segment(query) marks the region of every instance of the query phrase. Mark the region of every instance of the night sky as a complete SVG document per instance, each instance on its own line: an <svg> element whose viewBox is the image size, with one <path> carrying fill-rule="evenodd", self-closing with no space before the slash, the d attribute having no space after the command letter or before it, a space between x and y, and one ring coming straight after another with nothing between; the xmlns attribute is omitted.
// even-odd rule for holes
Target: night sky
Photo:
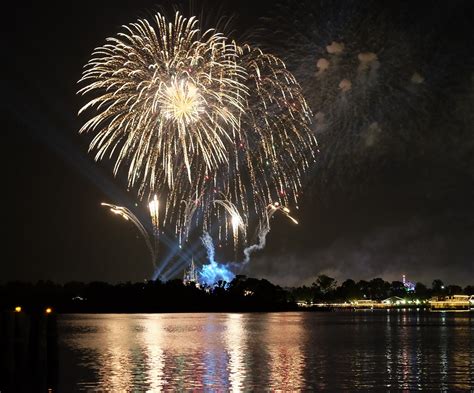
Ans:
<svg viewBox="0 0 474 393"><path fill-rule="evenodd" d="M341 143L335 143L330 128L323 132L314 125L321 151L320 158L306 180L304 199L296 213L300 226L289 225L283 217L275 217L266 249L253 257L244 273L284 285L311 283L318 274L325 273L341 281L346 278L395 280L405 273L410 280L429 283L437 277L448 283L465 285L474 283L474 107L473 6L471 1L394 1L372 8L367 4L359 12L365 16L349 30L337 25L346 23L357 2L323 2L318 17L322 48L336 40L345 40L348 47L352 41L363 51L369 51L374 40L380 55L380 74L394 90L383 87L364 104L359 99L355 106L335 107L334 119L348 119ZM6 20L3 56L6 69L3 74L4 140L2 144L5 243L0 271L0 281L18 280L89 281L141 281L152 276L147 251L135 229L113 217L100 206L100 202L134 205L134 193L126 191L123 179L114 179L108 162L96 164L87 152L88 138L77 134L85 118L78 118L77 111L87 100L76 95L77 81L93 49L119 31L120 27L156 9L156 1L97 1L51 4L47 2L23 3L2 16ZM313 78L316 68L311 45L299 47L300 37L288 35L284 46L277 30L307 29L306 37L311 37L310 27L285 14L286 26L275 26L275 35L261 33L271 30L271 22L258 18L279 15L274 1L244 1L223 4L223 13L235 15L235 35L247 37L259 28L260 34L250 35L264 47L274 48L297 76ZM415 91L399 89L398 80L406 70L423 75L422 90ZM399 59L391 75L385 75L384 56L386 52ZM382 136L361 145L353 142L365 137L375 123ZM380 14L393 22L393 30L379 21ZM285 59L285 48L291 48L291 56ZM328 93L325 103L335 98Z"/></svg>

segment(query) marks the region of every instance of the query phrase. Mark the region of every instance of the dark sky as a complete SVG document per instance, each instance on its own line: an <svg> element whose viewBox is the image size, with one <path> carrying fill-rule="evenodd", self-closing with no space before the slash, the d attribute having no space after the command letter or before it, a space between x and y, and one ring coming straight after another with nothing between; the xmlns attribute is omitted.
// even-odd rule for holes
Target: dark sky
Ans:
<svg viewBox="0 0 474 393"><path fill-rule="evenodd" d="M380 52L380 76L387 80L374 95L354 96L353 104L336 101L329 91L324 106L333 102L333 119L348 119L348 125L329 124L342 131L336 145L333 134L316 129L323 156L308 178L304 201L298 210L299 226L290 226L282 217L276 218L265 250L254 257L246 273L282 284L310 283L320 272L332 275L340 281L346 278L365 279L381 276L388 280L399 279L404 272L411 280L429 283L435 278L464 285L474 283L474 101L472 1L384 2L385 6L364 9L362 21L346 27L353 2L325 2L318 15L320 34L313 37L311 28L289 12L285 17L287 33L302 28L309 44L313 38L322 49L334 40L344 41L351 50L370 51L373 44ZM97 1L50 4L46 2L23 3L4 15L5 23L3 99L6 109L2 162L5 174L3 186L6 241L0 271L0 281L48 279L61 282L74 280L139 281L151 276L147 251L133 227L123 224L99 206L103 200L119 204L134 204L133 194L126 192L122 182L112 177L107 164L97 165L87 153L87 139L77 133L84 119L77 118L77 111L86 101L76 95L77 82L93 48L118 31L120 27L156 8L156 1ZM288 66L300 78L314 78L313 47L292 33L286 35L286 46L281 44L281 34L267 34L265 45L284 57L286 48L299 48L288 52ZM235 27L238 35L269 24L260 22L258 17L279 15L273 2L244 0L222 6L225 13L236 15ZM409 68L424 75L422 90L399 89L398 78ZM364 139L363 149L352 141L367 137L374 124L383 131L379 139ZM376 19L380 13L394 22L393 32ZM386 53L397 59L384 68ZM387 68L393 75L382 74Z"/></svg>

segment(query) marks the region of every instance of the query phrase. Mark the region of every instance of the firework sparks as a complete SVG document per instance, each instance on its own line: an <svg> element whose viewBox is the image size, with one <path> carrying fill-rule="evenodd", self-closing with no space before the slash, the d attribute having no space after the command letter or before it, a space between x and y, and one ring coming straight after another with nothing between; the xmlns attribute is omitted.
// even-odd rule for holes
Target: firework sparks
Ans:
<svg viewBox="0 0 474 393"><path fill-rule="evenodd" d="M155 194L153 198L149 203L149 211L152 224L153 232L154 245L154 249L155 257L158 253L159 241L159 229L160 231L159 222L159 202L156 195Z"/></svg>
<svg viewBox="0 0 474 393"><path fill-rule="evenodd" d="M280 211L295 224L298 224L298 221L290 215L290 209L285 206L283 206L278 202L274 202L276 203L271 204L267 207L268 217L269 218L271 218L275 212Z"/></svg>
<svg viewBox="0 0 474 393"><path fill-rule="evenodd" d="M266 206L279 197L285 204L297 202L303 175L313 162L317 144L308 126L311 115L299 85L280 59L247 45L239 45L213 30L201 31L194 17L187 19L177 13L172 21L158 13L153 21L141 20L124 27L124 31L94 51L80 82L86 84L79 93L95 95L79 112L94 112L79 132L94 133L89 149L95 152L95 159L111 158L115 161L114 175L125 166L129 187L136 189L140 197L157 193L165 203L160 210L161 224L173 226L180 240L186 240L193 222L205 232L218 225L221 236L231 235L236 250L238 241L247 242L246 230L251 214L260 223L267 219ZM158 229L158 203L156 199L156 216L150 211ZM219 195L226 195L226 202L221 204Z"/></svg>

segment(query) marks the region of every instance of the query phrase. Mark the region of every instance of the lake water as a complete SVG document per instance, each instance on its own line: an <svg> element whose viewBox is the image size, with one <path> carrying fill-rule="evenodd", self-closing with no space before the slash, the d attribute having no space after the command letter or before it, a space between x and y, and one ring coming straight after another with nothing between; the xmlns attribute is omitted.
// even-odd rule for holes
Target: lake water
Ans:
<svg viewBox="0 0 474 393"><path fill-rule="evenodd" d="M321 390L405 390L432 389L445 391L454 389L468 391L474 387L474 313L436 313L409 311L381 311L351 312L345 311L324 313L312 312L292 313L218 314L178 314L62 315L58 321L58 354L59 364L57 382L59 391L90 390L129 391L188 390Z"/></svg>

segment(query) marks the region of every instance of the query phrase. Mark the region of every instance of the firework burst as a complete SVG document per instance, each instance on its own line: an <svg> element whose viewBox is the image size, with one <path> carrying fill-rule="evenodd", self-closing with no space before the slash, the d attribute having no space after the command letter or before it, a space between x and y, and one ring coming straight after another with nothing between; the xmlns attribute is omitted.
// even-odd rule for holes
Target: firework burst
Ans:
<svg viewBox="0 0 474 393"><path fill-rule="evenodd" d="M124 31L94 51L80 82L85 84L80 93L94 96L80 111L93 114L79 131L94 133L89 149L95 152L95 159L111 158L115 163L114 174L125 168L129 187L135 188L141 197L157 193L165 205L156 220L173 227L180 239L186 240L192 223L207 231L211 230L212 222L225 228L228 224L229 207L232 207L231 222L234 244L241 236L244 245L247 240L242 227L254 213L258 223L266 219L266 207L278 199L286 204L296 202L302 185L302 176L314 160L316 141L309 128L310 111L304 99L299 85L280 59L247 45L239 45L214 30L200 31L197 19L184 17L177 12L173 21L158 13L153 21L141 20L124 27ZM227 234L226 229L218 232Z"/></svg>

